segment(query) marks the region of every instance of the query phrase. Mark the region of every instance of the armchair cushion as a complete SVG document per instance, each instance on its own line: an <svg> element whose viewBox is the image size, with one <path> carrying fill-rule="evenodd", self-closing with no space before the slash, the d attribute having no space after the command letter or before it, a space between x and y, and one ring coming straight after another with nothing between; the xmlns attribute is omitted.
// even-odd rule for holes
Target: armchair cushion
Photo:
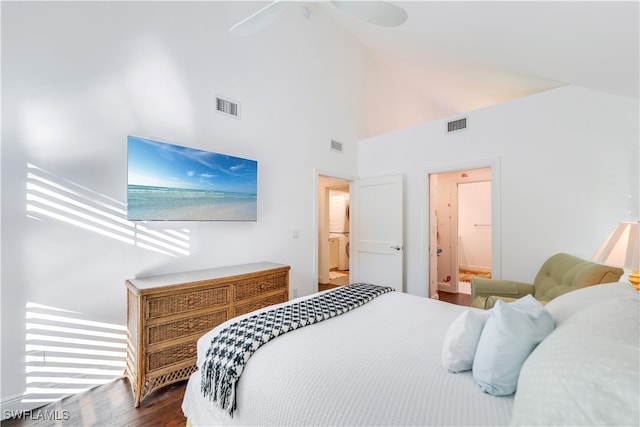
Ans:
<svg viewBox="0 0 640 427"><path fill-rule="evenodd" d="M531 293L537 300L545 303L567 292L596 284L616 282L623 273L622 269L595 263L564 253L552 255L541 267L534 280L533 284L503 280L481 278L475 277L471 279L471 298L473 307L488 309L493 307L497 298L508 298L517 299Z"/></svg>
<svg viewBox="0 0 640 427"><path fill-rule="evenodd" d="M535 291L534 296L538 299L549 301L567 292L589 286L604 283L617 282L620 277L623 273L622 269L599 264L570 255L562 253L559 253L551 257L543 264L534 280Z"/></svg>

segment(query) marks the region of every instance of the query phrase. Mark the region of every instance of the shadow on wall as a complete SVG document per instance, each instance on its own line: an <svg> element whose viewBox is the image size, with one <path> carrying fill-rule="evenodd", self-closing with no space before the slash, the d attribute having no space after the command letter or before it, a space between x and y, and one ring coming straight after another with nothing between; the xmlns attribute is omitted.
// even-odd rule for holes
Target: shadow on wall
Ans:
<svg viewBox="0 0 640 427"><path fill-rule="evenodd" d="M130 245L171 256L188 256L190 252L190 237L188 229L169 229L157 230L127 220L127 213L125 204L70 181L58 177L32 164L27 164L27 182L26 205L27 216L38 220L51 219L64 222L75 226Z"/></svg>
<svg viewBox="0 0 640 427"><path fill-rule="evenodd" d="M127 345L126 326L86 320L84 314L29 302L26 306L25 368L26 388L21 403L40 403L44 404L107 382L122 376L125 365Z"/></svg>
<svg viewBox="0 0 640 427"><path fill-rule="evenodd" d="M90 313L82 313L27 301L26 305L24 363L26 384L24 393L15 399L16 407L36 407L105 383L123 375L127 351L127 337L126 326L91 320ZM127 220L126 204L58 176L32 164L27 164L26 197L26 215L29 219L46 222L60 222L129 245L173 257L183 257L190 255L191 241L190 230L182 228L169 229L149 228L143 223L138 223Z"/></svg>

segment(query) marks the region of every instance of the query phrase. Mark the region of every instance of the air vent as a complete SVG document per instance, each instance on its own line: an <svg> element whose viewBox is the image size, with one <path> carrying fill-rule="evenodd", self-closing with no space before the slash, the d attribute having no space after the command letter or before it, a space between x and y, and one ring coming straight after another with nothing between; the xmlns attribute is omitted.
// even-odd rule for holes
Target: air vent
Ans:
<svg viewBox="0 0 640 427"><path fill-rule="evenodd" d="M447 131L448 133L463 130L467 128L467 118L462 118L457 120L451 121L447 123Z"/></svg>
<svg viewBox="0 0 640 427"><path fill-rule="evenodd" d="M216 97L215 100L216 107L216 111L234 117L239 118L239 103L226 99L220 97Z"/></svg>
<svg viewBox="0 0 640 427"><path fill-rule="evenodd" d="M331 140L331 144L330 149L334 151L342 153L343 149L343 144L340 142L333 140Z"/></svg>

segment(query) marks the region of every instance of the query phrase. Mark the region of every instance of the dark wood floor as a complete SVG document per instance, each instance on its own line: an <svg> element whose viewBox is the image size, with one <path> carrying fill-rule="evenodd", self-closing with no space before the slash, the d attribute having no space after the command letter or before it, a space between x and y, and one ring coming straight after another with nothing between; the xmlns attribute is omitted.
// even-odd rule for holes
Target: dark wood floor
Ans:
<svg viewBox="0 0 640 427"><path fill-rule="evenodd" d="M471 297L469 294L457 293L453 293L438 291L439 298L440 300L458 305L469 306L471 305Z"/></svg>
<svg viewBox="0 0 640 427"><path fill-rule="evenodd" d="M129 384L126 379L119 379L79 394L67 397L30 412L31 419L13 420L2 421L2 427L51 427L56 426L75 427L98 426L149 426L184 427L187 419L183 416L181 405L186 385L186 381L167 386L153 393L142 402L139 408L133 408L133 398ZM459 305L470 306L470 294L439 292L439 300ZM56 420L51 420L51 414L55 414Z"/></svg>
<svg viewBox="0 0 640 427"><path fill-rule="evenodd" d="M41 427L48 426L80 427L93 426L146 426L184 427L187 419L183 416L181 405L186 385L186 381L167 386L149 395L138 408L134 408L132 395L128 381L124 379L119 379L89 390L79 394L67 397L30 412L31 419L2 421L2 427L33 426Z"/></svg>

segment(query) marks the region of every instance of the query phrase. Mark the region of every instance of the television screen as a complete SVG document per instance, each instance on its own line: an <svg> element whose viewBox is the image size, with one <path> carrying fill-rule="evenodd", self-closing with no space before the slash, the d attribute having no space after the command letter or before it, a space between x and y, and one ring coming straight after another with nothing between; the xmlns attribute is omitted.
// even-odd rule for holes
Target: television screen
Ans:
<svg viewBox="0 0 640 427"><path fill-rule="evenodd" d="M127 218L134 221L175 220L194 220L203 221L212 220L257 221L257 161L230 156L137 137L128 136L128 169Z"/></svg>

